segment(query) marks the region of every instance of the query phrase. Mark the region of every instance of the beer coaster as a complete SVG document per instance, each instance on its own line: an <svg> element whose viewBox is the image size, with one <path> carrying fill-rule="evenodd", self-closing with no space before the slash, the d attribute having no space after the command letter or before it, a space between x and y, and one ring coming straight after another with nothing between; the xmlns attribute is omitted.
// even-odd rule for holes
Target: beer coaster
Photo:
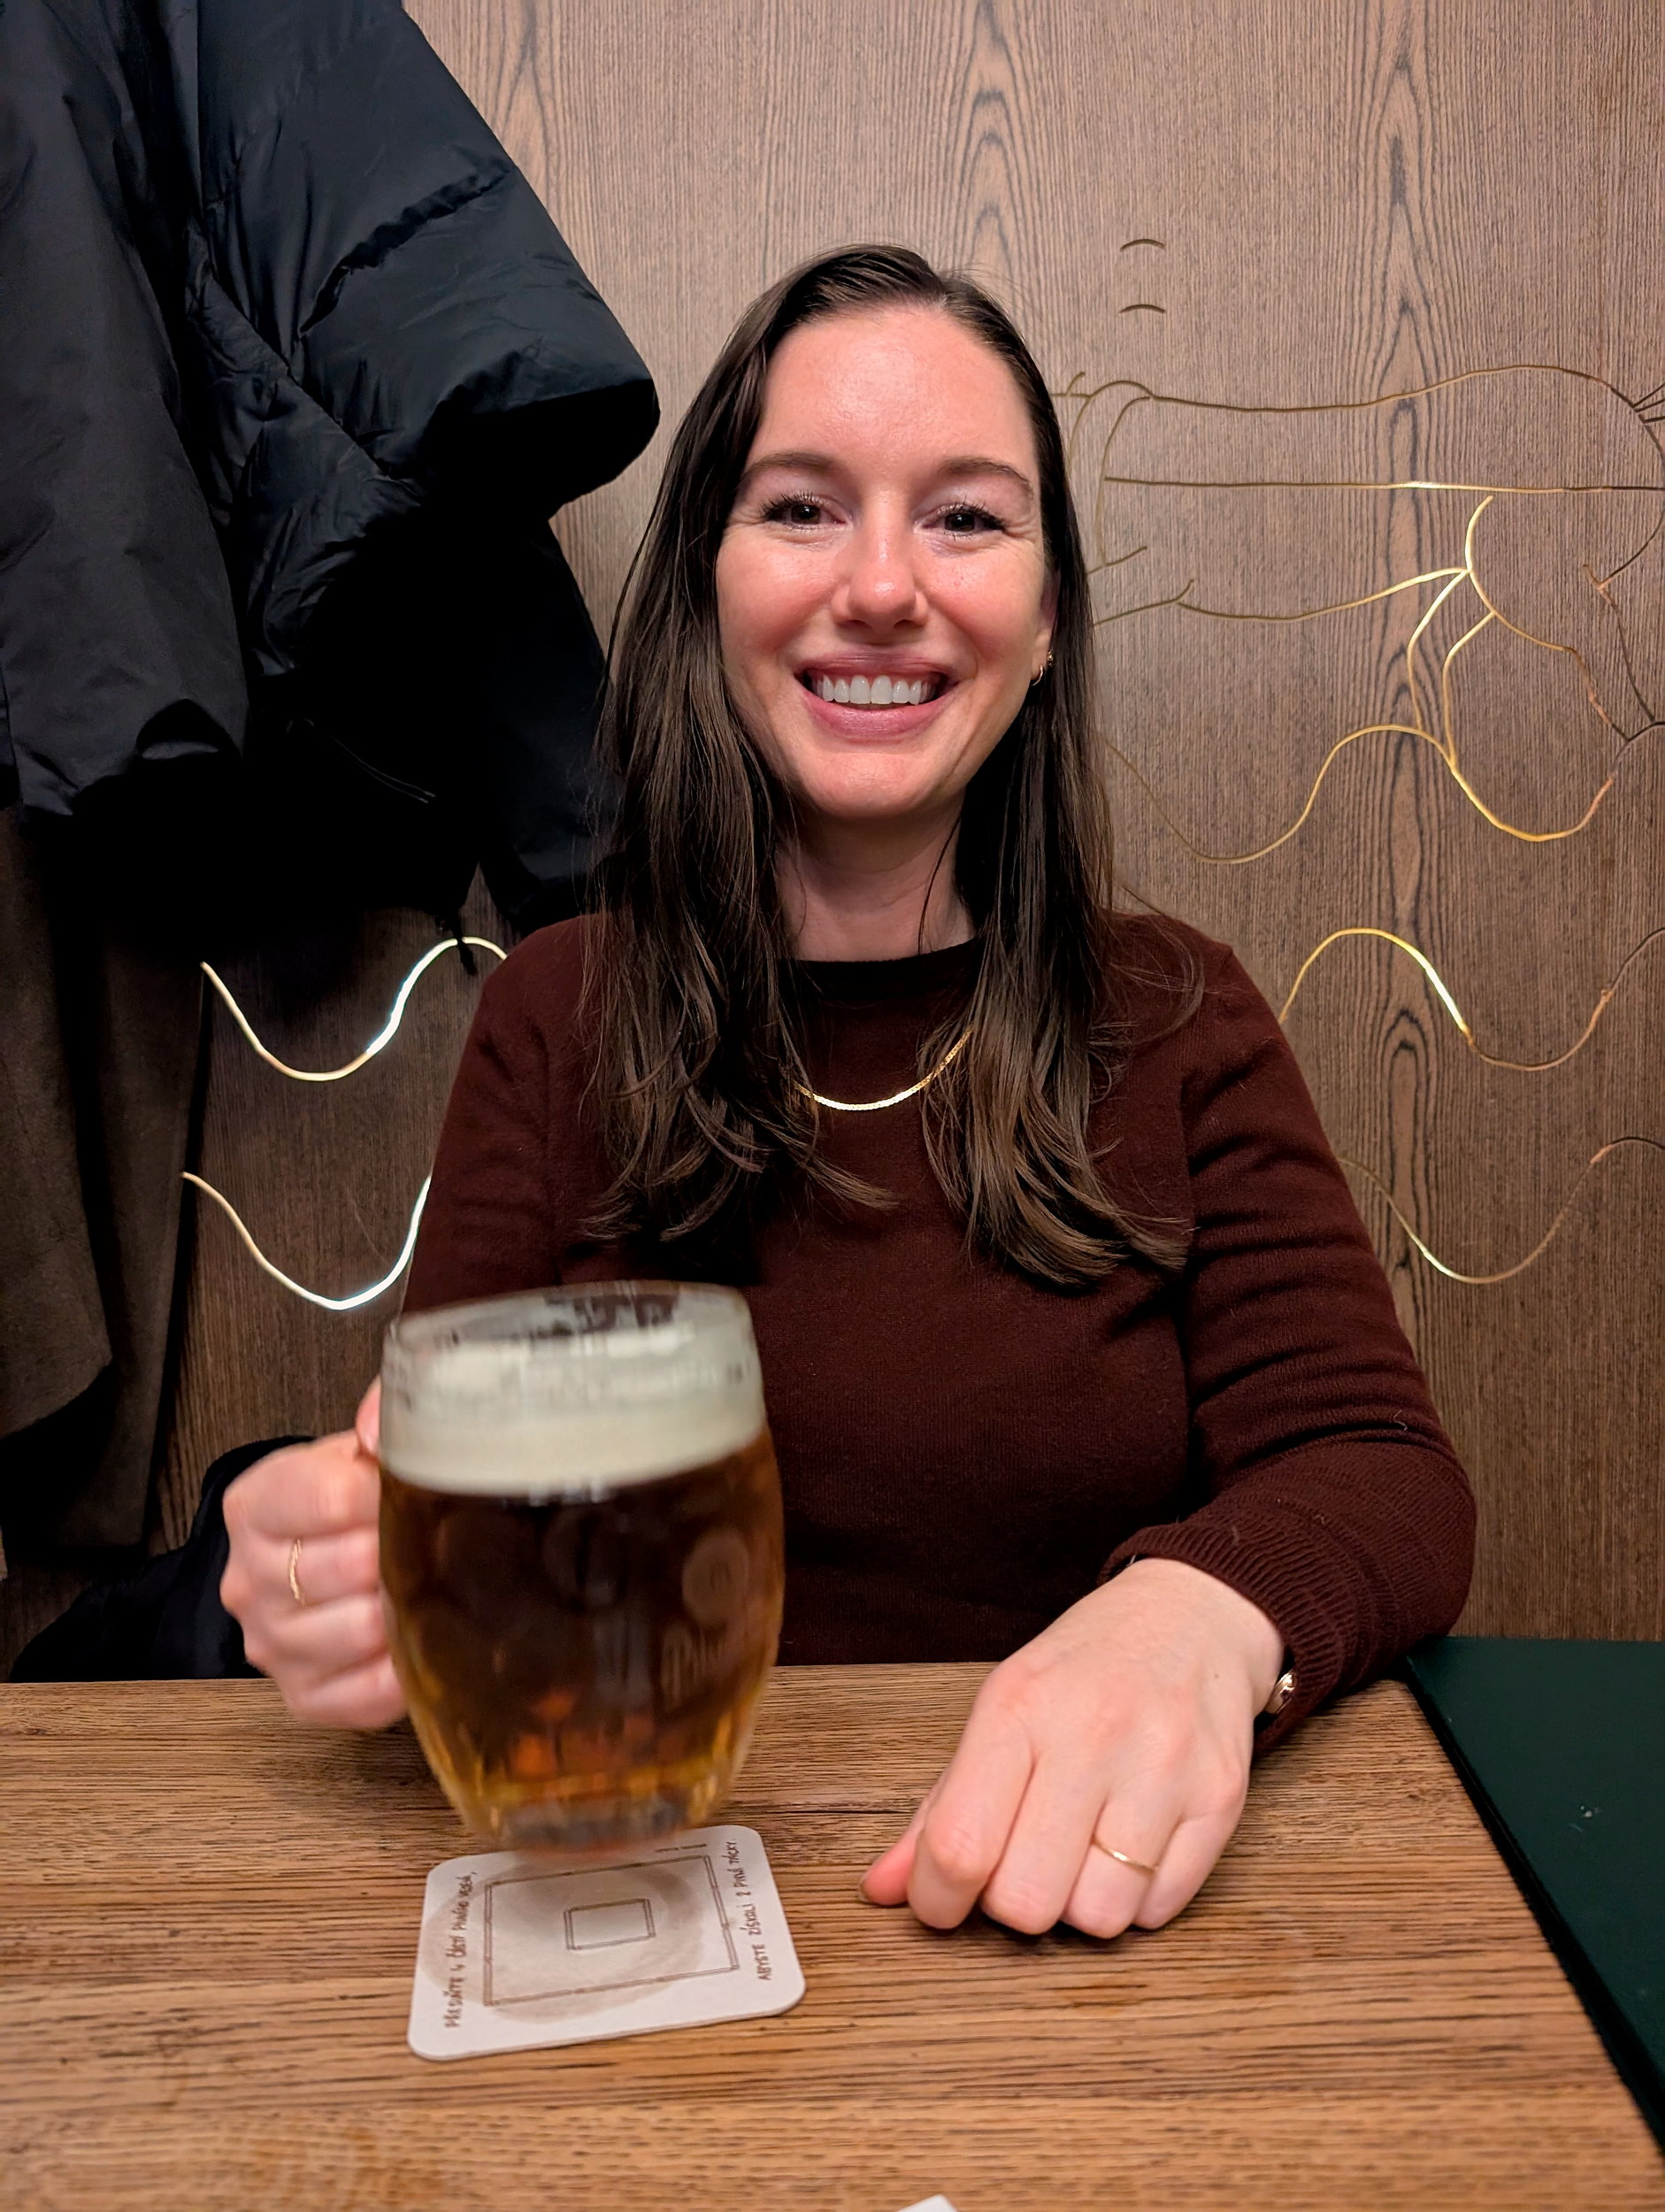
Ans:
<svg viewBox="0 0 1665 2212"><path fill-rule="evenodd" d="M542 1854L502 1852L452 1859L433 1869L427 1879L408 2033L416 2055L435 2060L600 2039L783 2012L799 2001L806 1986L762 1841L749 1827L722 1825L690 1831L659 1844L573 1862Z"/></svg>

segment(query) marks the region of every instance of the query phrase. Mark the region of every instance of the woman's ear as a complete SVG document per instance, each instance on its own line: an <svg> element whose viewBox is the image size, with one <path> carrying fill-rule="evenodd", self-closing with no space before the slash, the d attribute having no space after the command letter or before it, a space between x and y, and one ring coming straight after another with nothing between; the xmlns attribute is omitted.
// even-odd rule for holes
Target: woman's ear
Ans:
<svg viewBox="0 0 1665 2212"><path fill-rule="evenodd" d="M1044 588L1032 664L1032 684L1037 680L1052 661L1052 647L1059 592L1057 572L1049 566Z"/></svg>

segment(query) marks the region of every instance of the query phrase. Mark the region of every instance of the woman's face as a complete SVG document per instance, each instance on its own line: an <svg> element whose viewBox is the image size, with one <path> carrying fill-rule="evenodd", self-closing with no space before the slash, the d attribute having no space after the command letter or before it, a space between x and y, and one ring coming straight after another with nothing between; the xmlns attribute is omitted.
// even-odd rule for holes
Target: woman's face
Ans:
<svg viewBox="0 0 1665 2212"><path fill-rule="evenodd" d="M717 557L716 578L722 651L731 695L795 805L801 828L952 822L966 786L1009 726L1048 652L1054 595L1042 540L1035 443L1018 388L1004 362L944 311L901 305L817 320L790 334L771 364L761 422Z"/></svg>

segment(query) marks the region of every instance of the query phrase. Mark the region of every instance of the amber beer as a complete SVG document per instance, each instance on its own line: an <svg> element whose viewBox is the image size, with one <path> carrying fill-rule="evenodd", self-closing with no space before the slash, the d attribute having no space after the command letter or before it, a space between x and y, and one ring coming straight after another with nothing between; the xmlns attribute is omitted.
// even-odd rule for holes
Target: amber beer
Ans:
<svg viewBox="0 0 1665 2212"><path fill-rule="evenodd" d="M543 1292L408 1317L389 1329L382 1373L380 1550L394 1658L426 1758L464 1820L510 1847L589 1848L664 1834L709 1819L737 1771L779 1634L784 1575L781 1501L748 1312L736 1293L702 1286L617 1283Z"/></svg>

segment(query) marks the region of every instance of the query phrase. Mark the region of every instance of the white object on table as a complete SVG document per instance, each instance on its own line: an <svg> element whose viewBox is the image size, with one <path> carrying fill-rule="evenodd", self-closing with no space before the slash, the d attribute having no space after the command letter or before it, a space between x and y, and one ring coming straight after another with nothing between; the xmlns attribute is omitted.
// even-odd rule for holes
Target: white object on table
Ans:
<svg viewBox="0 0 1665 2212"><path fill-rule="evenodd" d="M805 1984L762 1841L749 1828L725 1825L697 1830L596 1861L564 1862L543 1855L501 1852L446 1861L428 1876L408 2032L410 2047L420 2057L441 2059L577 2042L783 2012L801 2000Z"/></svg>

